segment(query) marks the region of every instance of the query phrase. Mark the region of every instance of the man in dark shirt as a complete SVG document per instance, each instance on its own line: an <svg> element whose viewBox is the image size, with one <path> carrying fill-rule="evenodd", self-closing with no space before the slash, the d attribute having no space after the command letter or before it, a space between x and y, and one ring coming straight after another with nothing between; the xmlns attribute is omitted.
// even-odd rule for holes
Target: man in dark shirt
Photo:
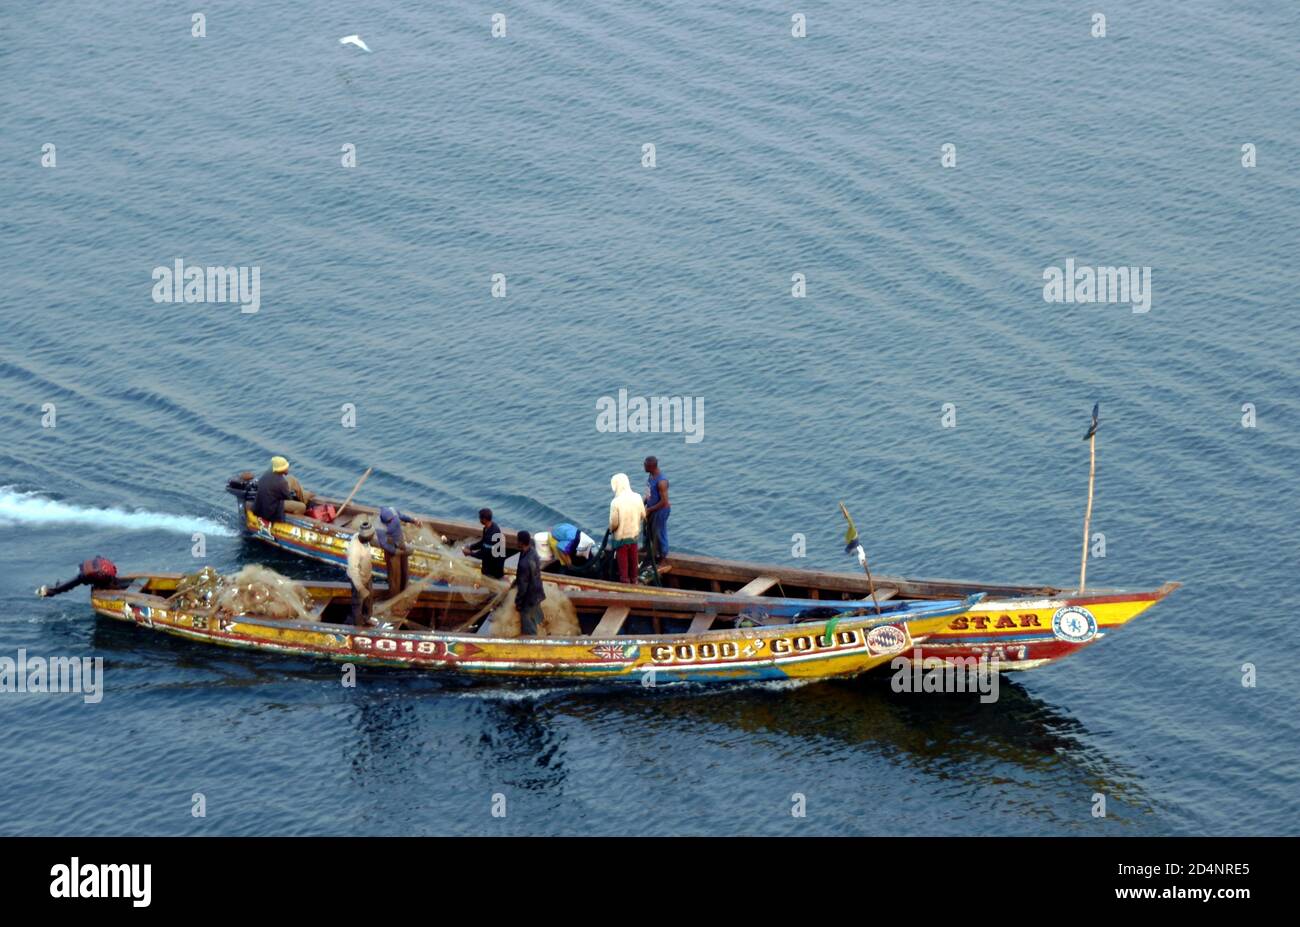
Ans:
<svg viewBox="0 0 1300 927"><path fill-rule="evenodd" d="M412 521L392 507L380 507L379 514L382 528L379 538L380 546L385 550L385 561L388 580L388 597L392 598L400 594L407 588L408 578L409 549L405 541L401 523L404 520Z"/></svg>
<svg viewBox="0 0 1300 927"><path fill-rule="evenodd" d="M523 634L536 636L543 617L541 604L545 597L541 576L540 560L532 545L531 533L525 530L518 533L517 542L520 549L518 564L516 568L516 608L520 615L521 630Z"/></svg>
<svg viewBox="0 0 1300 927"><path fill-rule="evenodd" d="M253 508L254 513L257 517L274 522L283 521L287 507L299 515L307 508L302 501L295 499L294 489L288 477L289 464L285 458L277 456L272 458L271 468L259 478L257 492Z"/></svg>
<svg viewBox="0 0 1300 927"><path fill-rule="evenodd" d="M491 509L484 508L479 511L479 521L483 527L482 540L463 548L464 554L482 559L482 572L484 576L499 579L504 577L504 562L506 558L506 549L504 535L494 520Z"/></svg>

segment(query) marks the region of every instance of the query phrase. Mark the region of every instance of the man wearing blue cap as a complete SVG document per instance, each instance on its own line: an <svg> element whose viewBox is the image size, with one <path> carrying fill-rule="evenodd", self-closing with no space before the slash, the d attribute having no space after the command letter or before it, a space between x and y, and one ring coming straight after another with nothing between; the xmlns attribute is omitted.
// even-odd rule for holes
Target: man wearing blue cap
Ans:
<svg viewBox="0 0 1300 927"><path fill-rule="evenodd" d="M405 542L401 524L403 517L396 509L389 507L381 507L379 511L381 527L378 538L380 545L385 552L385 561L388 580L389 598L397 596L406 589L408 581L408 572L409 550Z"/></svg>

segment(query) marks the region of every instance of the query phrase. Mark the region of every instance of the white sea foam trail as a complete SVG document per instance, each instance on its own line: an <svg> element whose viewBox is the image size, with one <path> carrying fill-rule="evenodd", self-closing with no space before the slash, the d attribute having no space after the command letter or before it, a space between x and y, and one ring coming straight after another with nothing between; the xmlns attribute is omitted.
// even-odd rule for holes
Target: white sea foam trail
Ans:
<svg viewBox="0 0 1300 927"><path fill-rule="evenodd" d="M114 508L85 507L53 500L36 493L13 491L11 487L0 487L0 527L19 525L37 526L78 525L134 531L157 530L189 534L200 532L209 535L229 537L236 533L227 527L209 519L144 511L130 512Z"/></svg>

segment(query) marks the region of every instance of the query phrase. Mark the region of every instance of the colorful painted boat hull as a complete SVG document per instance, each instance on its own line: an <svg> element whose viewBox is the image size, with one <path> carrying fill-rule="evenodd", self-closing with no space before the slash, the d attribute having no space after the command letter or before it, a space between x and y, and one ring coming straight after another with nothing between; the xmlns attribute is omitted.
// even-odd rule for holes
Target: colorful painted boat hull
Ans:
<svg viewBox="0 0 1300 927"><path fill-rule="evenodd" d="M514 677L617 682L656 686L664 683L846 678L862 674L902 654L968 604L950 603L896 618L856 616L820 622L675 635L624 636L613 638L508 638L429 631L401 631L239 615L223 616L167 607L165 598L127 590L93 591L92 606L101 615L154 631L211 644L361 664L440 672L479 678ZM338 583L339 596L347 594Z"/></svg>

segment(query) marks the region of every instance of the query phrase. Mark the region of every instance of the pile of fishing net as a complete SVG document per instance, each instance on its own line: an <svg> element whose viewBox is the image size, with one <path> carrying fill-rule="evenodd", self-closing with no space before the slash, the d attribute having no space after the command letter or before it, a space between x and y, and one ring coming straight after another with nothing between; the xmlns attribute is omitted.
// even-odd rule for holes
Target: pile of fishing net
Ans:
<svg viewBox="0 0 1300 927"><path fill-rule="evenodd" d="M303 586L263 566L249 565L234 574L223 576L210 566L181 579L174 594L168 600L168 608L189 610L212 609L220 615L244 615L280 619L315 620L312 613L313 600Z"/></svg>
<svg viewBox="0 0 1300 927"><path fill-rule="evenodd" d="M550 586L543 586L546 596L542 604L543 619L538 630L538 637L578 637L582 635L575 607L571 601L563 592ZM510 589L501 602L492 612L489 619L491 623L488 633L490 637L516 638L522 635L520 616L515 606L516 590Z"/></svg>
<svg viewBox="0 0 1300 927"><path fill-rule="evenodd" d="M488 633L494 637L516 638L522 635L520 617L515 607L515 591L508 583L488 578L483 581L486 588L472 601L480 606L474 617L492 623ZM551 637L570 637L581 636L581 630L574 605L564 593L551 587L545 587L546 597L542 604L543 619L538 636ZM382 624L400 628L413 607L417 604L420 594L432 586L428 580L421 579L412 583L400 594L392 598L375 602L373 617ZM464 592L465 597L470 600L470 593Z"/></svg>

